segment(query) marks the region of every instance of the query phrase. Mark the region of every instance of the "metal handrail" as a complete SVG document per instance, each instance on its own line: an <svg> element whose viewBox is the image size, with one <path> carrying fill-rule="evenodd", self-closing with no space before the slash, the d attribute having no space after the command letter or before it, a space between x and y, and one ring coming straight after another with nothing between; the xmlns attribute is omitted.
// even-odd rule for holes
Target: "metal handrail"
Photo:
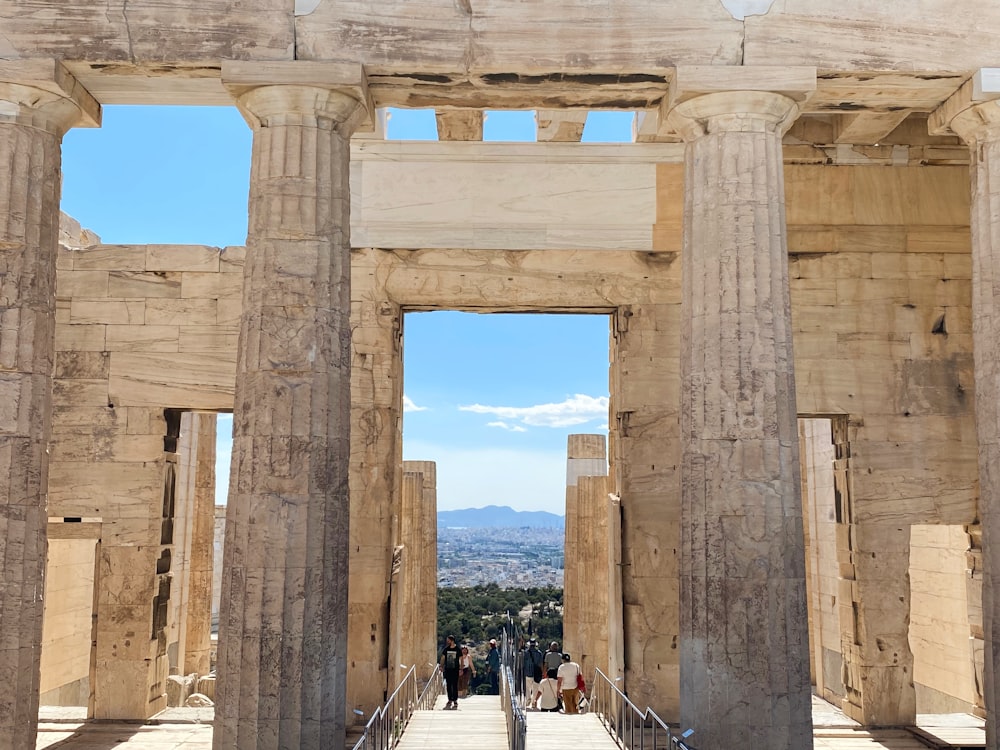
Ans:
<svg viewBox="0 0 1000 750"><path fill-rule="evenodd" d="M353 747L353 750L390 750L397 745L404 729L418 706L423 694L418 697L418 688L415 673L415 667L411 667L403 679L390 696L383 707L377 710L366 725L363 735ZM424 689L425 695L434 683L434 675Z"/></svg>
<svg viewBox="0 0 1000 750"><path fill-rule="evenodd" d="M436 664L431 676L420 694L417 704L417 710L433 710L435 704L438 697L444 693L445 688L445 684L440 665Z"/></svg>
<svg viewBox="0 0 1000 750"><path fill-rule="evenodd" d="M509 750L526 750L526 730L527 718L523 708L516 694L516 685L513 666L516 658L515 638L508 634L508 629L503 630L501 642L501 702L505 715L507 730Z"/></svg>
<svg viewBox="0 0 1000 750"><path fill-rule="evenodd" d="M684 742L683 738L673 733L670 728L652 709L640 710L600 669L596 669L594 683L591 687L590 704L590 712L596 714L611 736L619 746L628 750L695 750Z"/></svg>

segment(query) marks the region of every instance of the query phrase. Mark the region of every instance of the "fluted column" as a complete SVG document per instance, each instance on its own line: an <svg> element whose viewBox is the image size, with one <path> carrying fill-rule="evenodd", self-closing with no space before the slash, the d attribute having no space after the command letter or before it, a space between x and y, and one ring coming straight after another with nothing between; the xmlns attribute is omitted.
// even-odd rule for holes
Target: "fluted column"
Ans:
<svg viewBox="0 0 1000 750"><path fill-rule="evenodd" d="M945 122L941 123L966 141L970 148L972 269L972 311L979 477L979 511L983 565L982 605L983 613L984 661L983 690L986 713L986 747L992 750L1000 748L997 715L997 677L1000 673L1000 600L995 587L1000 570L1000 393L1000 111L999 90L989 94L994 100L977 102L967 87L954 98L952 112L944 107Z"/></svg>
<svg viewBox="0 0 1000 750"><path fill-rule="evenodd" d="M437 497L436 461L404 461L404 471L422 474L423 482L419 510L419 536L414 539L420 546L420 585L417 605L420 615L414 625L417 629L415 659L418 680L429 680L436 663L438 646L437 631Z"/></svg>
<svg viewBox="0 0 1000 750"><path fill-rule="evenodd" d="M38 708L46 541L47 448L51 427L51 381L54 357L56 255L58 243L62 135L72 126L99 122L100 106L54 61L35 60L26 62L0 61L0 569L3 573L0 600L0 747L27 748L35 746Z"/></svg>
<svg viewBox="0 0 1000 750"><path fill-rule="evenodd" d="M793 99L777 93L745 91L704 94L675 105L669 119L686 140L681 362L682 518L681 603L681 725L694 729L693 744L703 748L767 747L800 750L812 747L811 710L803 531L786 242L781 136L799 111Z"/></svg>
<svg viewBox="0 0 1000 750"><path fill-rule="evenodd" d="M341 749L345 743L349 525L348 477L350 384L349 138L365 111L363 92L356 88L320 85L321 74L295 84L298 75L312 73L318 66L288 64L267 72L289 83L254 86L251 68L232 66L222 73L253 130L248 243L235 393L233 455L226 529L214 749Z"/></svg>
<svg viewBox="0 0 1000 750"><path fill-rule="evenodd" d="M591 572L583 564L579 550L581 531L581 520L578 504L578 484L581 477L594 476L606 476L608 472L606 442L605 435L589 434L570 434L567 438L567 470L564 533L563 650L577 656L586 646L583 641L584 628L581 607L581 580Z"/></svg>

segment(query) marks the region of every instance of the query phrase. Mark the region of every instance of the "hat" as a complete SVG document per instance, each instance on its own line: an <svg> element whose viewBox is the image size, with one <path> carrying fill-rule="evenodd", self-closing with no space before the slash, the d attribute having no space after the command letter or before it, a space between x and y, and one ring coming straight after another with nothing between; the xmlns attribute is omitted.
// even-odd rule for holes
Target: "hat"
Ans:
<svg viewBox="0 0 1000 750"><path fill-rule="evenodd" d="M492 645L496 645L497 643L498 642L494 639L490 639L489 644Z"/></svg>
<svg viewBox="0 0 1000 750"><path fill-rule="evenodd" d="M553 641L553 642L550 643L550 648L554 647L557 648L558 648L558 642Z"/></svg>
<svg viewBox="0 0 1000 750"><path fill-rule="evenodd" d="M568 662L571 658L569 653L568 652L562 654L562 660Z"/></svg>
<svg viewBox="0 0 1000 750"><path fill-rule="evenodd" d="M532 638L528 640L529 645L537 645L537 640L533 638Z"/></svg>

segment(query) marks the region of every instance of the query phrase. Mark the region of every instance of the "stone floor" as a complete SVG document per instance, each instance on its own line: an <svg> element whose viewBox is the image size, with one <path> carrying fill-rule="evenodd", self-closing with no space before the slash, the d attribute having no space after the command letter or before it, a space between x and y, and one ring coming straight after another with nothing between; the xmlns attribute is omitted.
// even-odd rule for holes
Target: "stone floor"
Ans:
<svg viewBox="0 0 1000 750"><path fill-rule="evenodd" d="M88 723L82 721L80 709L42 709L36 750L211 750L211 709L169 709L144 724ZM815 750L926 750L931 747L967 750L986 746L983 720L965 714L919 715L917 730L864 730L829 703L814 697ZM399 746L400 750L440 750L443 746L453 750L506 750L506 728L496 697L474 696L459 702L459 711L420 712L414 717ZM575 750L602 750L615 747L593 716L571 716L530 712L528 716L528 750L548 750L553 747L571 747ZM444 698L439 698L438 708L443 707ZM920 733L923 743L914 733Z"/></svg>

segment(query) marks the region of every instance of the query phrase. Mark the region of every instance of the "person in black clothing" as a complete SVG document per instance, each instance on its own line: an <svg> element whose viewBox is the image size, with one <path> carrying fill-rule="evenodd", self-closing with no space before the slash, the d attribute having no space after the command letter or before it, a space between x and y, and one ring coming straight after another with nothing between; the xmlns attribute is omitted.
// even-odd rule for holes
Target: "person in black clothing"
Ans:
<svg viewBox="0 0 1000 750"><path fill-rule="evenodd" d="M446 683L448 701L444 710L457 710L459 670L460 671L461 652L453 635L448 635L446 639L446 645L440 656L439 661Z"/></svg>
<svg viewBox="0 0 1000 750"><path fill-rule="evenodd" d="M523 674L525 679L526 687L525 695L530 702L532 700L543 678L543 662L544 654L539 650L536 639L531 638L528 643L528 647L523 653Z"/></svg>

